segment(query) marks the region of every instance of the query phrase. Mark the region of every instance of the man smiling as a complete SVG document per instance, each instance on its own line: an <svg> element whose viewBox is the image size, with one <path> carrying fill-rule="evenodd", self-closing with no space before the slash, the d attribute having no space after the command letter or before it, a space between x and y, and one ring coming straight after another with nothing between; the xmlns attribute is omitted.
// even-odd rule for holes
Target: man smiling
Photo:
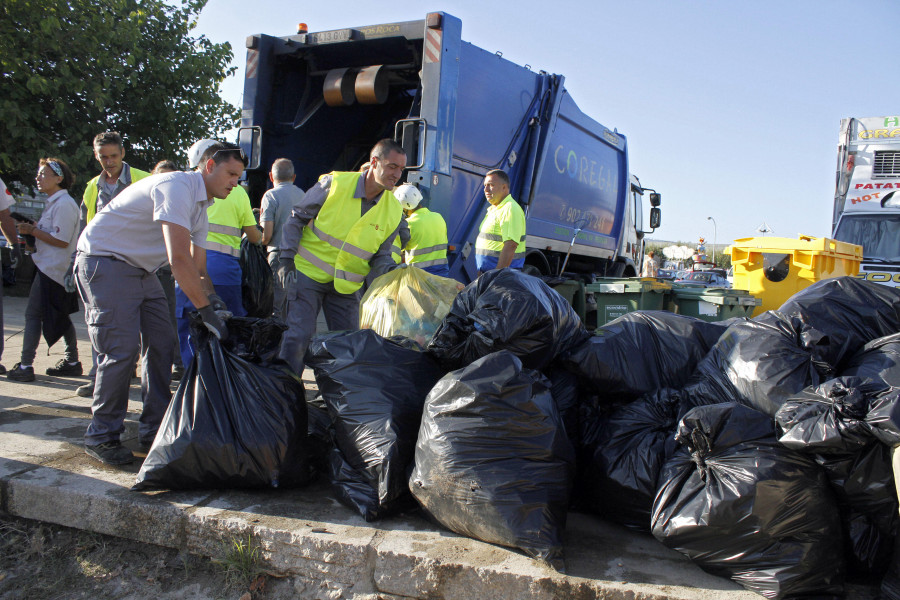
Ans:
<svg viewBox="0 0 900 600"><path fill-rule="evenodd" d="M133 461L133 452L121 445L132 370L139 351L143 350L142 394L143 406L139 427L139 440L142 448L151 445L171 396L169 388L174 341L165 294L155 272L168 263L178 284L197 308L206 327L219 338L227 337L227 329L208 298L214 291L206 273L207 208L215 198L225 198L236 185L247 161L241 150L233 144L218 143L208 147L201 160L202 168L192 173L177 172L151 176L125 189L94 217L78 240L75 270L78 289L86 309L86 320L92 344L99 357L92 407L92 419L85 436L85 453L101 462L115 466Z"/></svg>
<svg viewBox="0 0 900 600"><path fill-rule="evenodd" d="M391 191L400 180L407 161L406 153L400 145L391 139L382 139L371 150L369 168L361 172L332 172L320 178L293 210L283 229L278 274L285 288L288 330L284 333L280 355L299 375L303 367L303 356L314 331L319 310L323 308L329 330L357 329L359 321L359 291L368 274L375 277L397 266L391 255L391 247L402 217L402 208Z"/></svg>

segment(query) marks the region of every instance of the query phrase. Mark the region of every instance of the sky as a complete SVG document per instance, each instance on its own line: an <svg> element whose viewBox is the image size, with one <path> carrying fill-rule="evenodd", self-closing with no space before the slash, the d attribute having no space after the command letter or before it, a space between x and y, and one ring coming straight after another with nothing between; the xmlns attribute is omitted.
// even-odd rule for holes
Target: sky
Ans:
<svg viewBox="0 0 900 600"><path fill-rule="evenodd" d="M447 0L440 4L345 1L299 2L288 0L208 0L193 34L232 44L237 72L222 84L223 97L240 108L242 101L246 36L258 33L280 36L293 35L299 22L307 22L310 32L422 19L428 11L443 11L462 19L462 39L532 69L565 75L566 88L583 112L628 139L631 170L644 185L662 193L662 226L648 239L726 244L736 239L763 236L830 236L839 125L842 118L899 115L900 82L893 69L900 4L895 0L753 0L628 0L537 1ZM771 232L759 232L764 223Z"/></svg>

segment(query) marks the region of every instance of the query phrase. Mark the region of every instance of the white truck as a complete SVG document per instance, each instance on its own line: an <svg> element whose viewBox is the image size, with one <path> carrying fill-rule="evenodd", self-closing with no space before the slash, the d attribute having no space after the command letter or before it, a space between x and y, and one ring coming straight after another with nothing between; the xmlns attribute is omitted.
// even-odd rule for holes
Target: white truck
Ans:
<svg viewBox="0 0 900 600"><path fill-rule="evenodd" d="M860 245L864 248L858 277L896 287L900 286L900 116L842 119L839 142L832 230L832 238Z"/></svg>

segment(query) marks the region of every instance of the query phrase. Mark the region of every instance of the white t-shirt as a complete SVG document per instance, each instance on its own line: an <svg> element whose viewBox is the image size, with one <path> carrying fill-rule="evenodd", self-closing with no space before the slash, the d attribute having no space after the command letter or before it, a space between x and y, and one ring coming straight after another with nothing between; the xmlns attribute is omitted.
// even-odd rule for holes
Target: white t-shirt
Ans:
<svg viewBox="0 0 900 600"><path fill-rule="evenodd" d="M37 228L49 234L56 239L68 243L65 247L54 246L39 239L35 239L35 251L32 255L33 262L38 269L53 280L62 285L73 255L78 237L80 225L80 209L67 190L63 189L56 192L47 199L40 220L35 224Z"/></svg>
<svg viewBox="0 0 900 600"><path fill-rule="evenodd" d="M176 172L153 175L134 183L120 193L92 219L79 238L77 248L79 253L94 256L110 256L149 272L154 272L168 263L165 243L160 222L164 221L184 227L190 231L192 244L205 248L208 229L207 208L214 202L208 199L201 172L189 172Z"/></svg>

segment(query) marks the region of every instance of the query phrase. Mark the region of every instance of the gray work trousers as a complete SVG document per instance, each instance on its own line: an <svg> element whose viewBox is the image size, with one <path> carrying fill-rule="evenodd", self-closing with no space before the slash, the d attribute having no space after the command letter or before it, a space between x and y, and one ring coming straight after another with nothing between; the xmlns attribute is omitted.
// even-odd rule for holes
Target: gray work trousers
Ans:
<svg viewBox="0 0 900 600"><path fill-rule="evenodd" d="M173 347L174 365L180 368L183 367L178 336L176 313L175 281L172 275L170 267L164 267L155 272L158 278L166 296L173 331L174 339ZM88 374L91 379L95 377L97 366L97 352L92 348L92 365Z"/></svg>
<svg viewBox="0 0 900 600"><path fill-rule="evenodd" d="M124 428L131 378L138 354L142 353L142 393L143 409L139 419L139 436L141 441L148 442L154 438L171 398L170 386L174 344L172 328L165 294L156 275L111 257L82 255L78 253L75 268L78 290L84 304L89 336L98 358L92 407L92 419L85 435L85 444L92 445L118 440Z"/></svg>
<svg viewBox="0 0 900 600"><path fill-rule="evenodd" d="M268 253L268 262L273 273L274 281L274 293L273 316L279 319L286 320L287 316L286 303L286 294L280 278L278 277L279 257L279 251L273 251Z"/></svg>
<svg viewBox="0 0 900 600"><path fill-rule="evenodd" d="M352 294L342 294L336 291L332 282L320 284L298 271L297 280L286 292L287 300L286 323L288 327L283 336L280 355L298 375L302 374L306 349L316 329L316 322L320 309L324 310L327 326L330 331L359 329L359 292Z"/></svg>

